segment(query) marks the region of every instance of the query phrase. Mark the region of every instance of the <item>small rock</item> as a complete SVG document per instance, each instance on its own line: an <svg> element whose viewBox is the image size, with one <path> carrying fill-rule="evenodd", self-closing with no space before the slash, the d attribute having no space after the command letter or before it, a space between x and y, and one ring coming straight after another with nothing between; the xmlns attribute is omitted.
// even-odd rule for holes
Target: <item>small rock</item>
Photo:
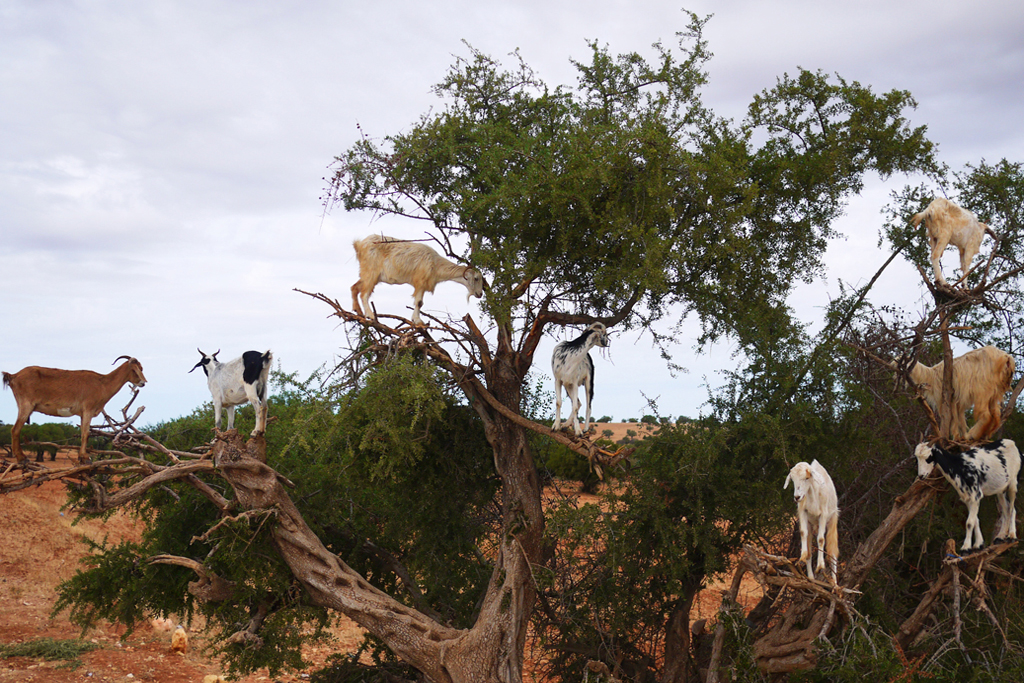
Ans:
<svg viewBox="0 0 1024 683"><path fill-rule="evenodd" d="M171 651L176 653L183 654L187 651L188 645L188 640L187 633L181 625L178 625L172 636L171 643Z"/></svg>

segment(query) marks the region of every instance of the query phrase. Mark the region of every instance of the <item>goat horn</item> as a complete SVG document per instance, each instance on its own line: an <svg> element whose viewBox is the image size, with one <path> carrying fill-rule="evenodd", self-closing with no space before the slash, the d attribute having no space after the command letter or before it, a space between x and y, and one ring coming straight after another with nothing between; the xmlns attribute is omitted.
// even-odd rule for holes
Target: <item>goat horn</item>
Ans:
<svg viewBox="0 0 1024 683"><path fill-rule="evenodd" d="M111 365L116 364L119 360L124 359L131 360L133 359L129 356L125 355L122 355L115 359L115 361Z"/></svg>

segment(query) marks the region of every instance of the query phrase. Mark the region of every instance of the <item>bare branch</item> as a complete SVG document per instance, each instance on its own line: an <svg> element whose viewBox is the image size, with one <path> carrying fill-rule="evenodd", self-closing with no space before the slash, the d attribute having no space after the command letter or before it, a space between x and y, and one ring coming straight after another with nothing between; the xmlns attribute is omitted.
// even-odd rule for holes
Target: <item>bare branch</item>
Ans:
<svg viewBox="0 0 1024 683"><path fill-rule="evenodd" d="M148 558L151 564L164 564L182 566L193 570L200 578L196 581L189 582L188 589L190 593L203 602L223 602L234 598L235 583L221 577L207 568L201 563L189 558L178 556L163 554Z"/></svg>

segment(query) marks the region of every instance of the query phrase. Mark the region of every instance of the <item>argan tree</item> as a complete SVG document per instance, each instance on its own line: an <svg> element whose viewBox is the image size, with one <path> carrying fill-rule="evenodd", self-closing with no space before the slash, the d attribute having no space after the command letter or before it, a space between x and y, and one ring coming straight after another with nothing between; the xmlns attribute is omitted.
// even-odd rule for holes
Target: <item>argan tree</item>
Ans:
<svg viewBox="0 0 1024 683"><path fill-rule="evenodd" d="M537 594L532 567L541 563L545 550L541 494L526 430L565 441L594 460L589 443L575 441L520 416L522 389L542 335L554 328L598 321L617 329L647 328L658 320L680 321L690 313L700 317L707 341L726 334L750 343L794 325L784 301L795 281L820 274L822 252L848 197L859 190L865 174L932 170L931 147L920 128L909 128L903 112L915 103L905 91L876 96L867 87L807 71L781 78L776 87L755 97L746 120L738 128L711 113L699 99L708 52L701 33L704 22L694 16L675 50L655 43L653 61L635 53L615 56L594 42L589 62L579 63L577 88L549 88L516 56L511 70L477 51L458 61L435 90L444 106L424 116L405 133L376 140L366 137L337 159L328 197L329 205L403 218L426 231L449 255L482 270L489 284L482 307L491 324L484 327L470 317L404 333L337 311L344 319L365 327L380 349L399 335L449 371L483 421L501 483L502 533L483 606L473 628L456 633L431 632L414 642L393 642L400 655L437 680L518 681L528 618Z"/></svg>

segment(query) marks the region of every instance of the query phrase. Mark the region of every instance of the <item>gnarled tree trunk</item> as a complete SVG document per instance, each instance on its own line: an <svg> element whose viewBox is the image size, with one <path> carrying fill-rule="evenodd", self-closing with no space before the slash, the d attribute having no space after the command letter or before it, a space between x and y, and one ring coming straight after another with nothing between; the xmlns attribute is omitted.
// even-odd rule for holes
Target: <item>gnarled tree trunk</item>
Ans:
<svg viewBox="0 0 1024 683"><path fill-rule="evenodd" d="M522 680L523 656L529 615L537 595L531 565L539 562L543 538L544 521L541 505L541 489L524 428L491 407L479 394L483 387L471 383L465 387L483 421L501 482L502 529L496 543L494 568L476 623L468 630L453 629L379 591L324 546L305 523L274 470L265 464L265 444L260 436L245 443L238 433L221 433L214 449L214 464L232 486L242 509L276 510L277 520L272 534L282 558L318 605L344 613L386 643L399 657L439 683L517 683ZM488 392L504 406L518 413L522 382L513 353L487 364Z"/></svg>

